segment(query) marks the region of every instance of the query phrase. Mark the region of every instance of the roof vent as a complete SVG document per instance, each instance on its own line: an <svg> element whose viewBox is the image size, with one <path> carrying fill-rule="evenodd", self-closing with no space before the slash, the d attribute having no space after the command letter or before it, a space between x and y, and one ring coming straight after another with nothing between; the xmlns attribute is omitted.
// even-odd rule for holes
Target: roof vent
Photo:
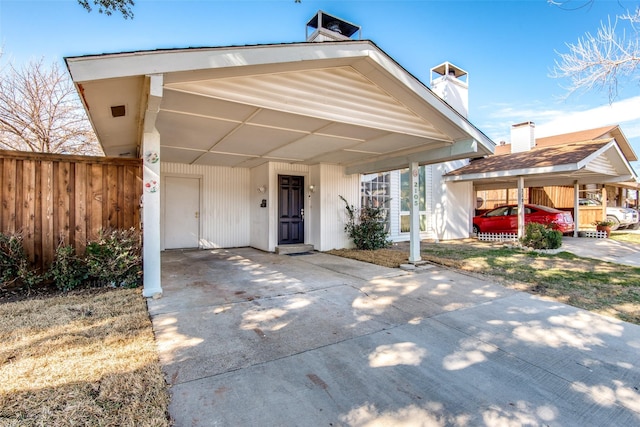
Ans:
<svg viewBox="0 0 640 427"><path fill-rule="evenodd" d="M126 110L125 105L119 105L115 106L111 106L111 111L112 117L116 118L117 117L122 117L126 115Z"/></svg>
<svg viewBox="0 0 640 427"><path fill-rule="evenodd" d="M335 21L333 21L327 25L327 29L328 29L337 33L342 34L342 31L341 31L339 22Z"/></svg>

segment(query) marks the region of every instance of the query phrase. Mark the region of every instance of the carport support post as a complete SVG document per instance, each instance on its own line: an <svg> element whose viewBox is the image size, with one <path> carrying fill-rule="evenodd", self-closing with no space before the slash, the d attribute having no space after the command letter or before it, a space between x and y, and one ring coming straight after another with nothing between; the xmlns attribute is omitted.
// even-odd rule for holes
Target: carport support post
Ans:
<svg viewBox="0 0 640 427"><path fill-rule="evenodd" d="M149 164L145 161L143 168L143 278L144 285L143 292L143 297L153 297L162 294L161 281L160 240L160 195L158 190L160 181L159 161L153 164ZM157 131L153 133L144 133L143 140L144 153L151 152L159 153L160 145L160 137Z"/></svg>
<svg viewBox="0 0 640 427"><path fill-rule="evenodd" d="M160 135L155 126L160 104L162 99L163 75L152 75L147 77L149 88L147 107L144 118L142 142L143 174L142 216L143 222L143 297L156 297L162 295L161 278L161 268L160 221L161 217L160 200Z"/></svg>
<svg viewBox="0 0 640 427"><path fill-rule="evenodd" d="M518 239L522 238L524 234L525 223L524 200L524 176L518 176L517 202L518 210L518 234L517 232Z"/></svg>
<svg viewBox="0 0 640 427"><path fill-rule="evenodd" d="M574 209L573 213L574 223L574 230L573 237L579 237L579 224L580 220L579 213L579 185L577 181L574 181Z"/></svg>
<svg viewBox="0 0 640 427"><path fill-rule="evenodd" d="M421 260L420 249L420 226L419 221L420 211L419 168L419 164L413 161L410 165L411 204L410 202L410 246L409 263L416 263Z"/></svg>

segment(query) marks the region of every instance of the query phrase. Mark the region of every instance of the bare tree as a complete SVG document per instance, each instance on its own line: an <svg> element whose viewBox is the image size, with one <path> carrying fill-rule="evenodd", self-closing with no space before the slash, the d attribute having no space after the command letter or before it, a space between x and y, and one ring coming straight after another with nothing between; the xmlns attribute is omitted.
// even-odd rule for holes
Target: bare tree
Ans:
<svg viewBox="0 0 640 427"><path fill-rule="evenodd" d="M570 83L567 89L571 93L581 90L599 89L608 91L610 103L618 96L618 83L620 78L627 78L632 79L638 71L640 63L640 47L638 25L640 21L640 6L636 6L635 11L624 10L621 14L602 23L596 34L587 33L575 43L567 43L568 53L560 53L551 74L555 78L568 78ZM551 4L567 9L571 0L547 0ZM595 0L588 0L580 3L578 7L590 7Z"/></svg>
<svg viewBox="0 0 640 427"><path fill-rule="evenodd" d="M19 69L9 64L0 71L0 149L55 153L97 155L102 155L101 149L69 76L61 71L57 63L47 67L42 60L31 62Z"/></svg>
<svg viewBox="0 0 640 427"><path fill-rule="evenodd" d="M118 12L122 14L123 18L128 19L133 18L133 13L132 8L135 4L133 0L77 0L79 4L89 12L92 12L92 4L98 7L98 12L109 16L113 14L113 12Z"/></svg>

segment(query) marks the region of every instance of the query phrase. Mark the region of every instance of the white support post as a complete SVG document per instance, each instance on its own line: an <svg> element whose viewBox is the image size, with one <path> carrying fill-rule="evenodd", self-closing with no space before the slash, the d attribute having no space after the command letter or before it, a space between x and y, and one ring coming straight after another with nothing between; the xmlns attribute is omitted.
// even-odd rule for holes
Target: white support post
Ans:
<svg viewBox="0 0 640 427"><path fill-rule="evenodd" d="M574 181L574 209L573 213L574 221L574 230L573 237L579 237L579 225L580 221L579 210L579 185L577 181Z"/></svg>
<svg viewBox="0 0 640 427"><path fill-rule="evenodd" d="M420 249L420 226L419 222L420 212L420 207L419 166L418 162L412 162L410 166L410 183L411 187L410 216L410 246L409 263L416 263L421 260Z"/></svg>
<svg viewBox="0 0 640 427"><path fill-rule="evenodd" d="M524 201L524 177L519 175L518 180L517 200L518 212L518 239L522 238L524 235L525 222Z"/></svg>
<svg viewBox="0 0 640 427"><path fill-rule="evenodd" d="M161 213L160 190L160 135L155 126L157 116L162 97L163 75L151 75L148 80L150 88L147 107L144 119L142 142L143 172L143 216L143 284L143 297L157 297L162 295L161 276L161 264L160 223Z"/></svg>

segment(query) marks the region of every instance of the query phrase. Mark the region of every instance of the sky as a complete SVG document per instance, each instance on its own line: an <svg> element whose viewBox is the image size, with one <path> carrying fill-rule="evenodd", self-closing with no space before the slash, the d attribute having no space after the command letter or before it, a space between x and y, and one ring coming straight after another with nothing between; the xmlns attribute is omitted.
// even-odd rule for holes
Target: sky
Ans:
<svg viewBox="0 0 640 427"><path fill-rule="evenodd" d="M414 76L429 86L431 68L447 61L469 72L469 120L495 142L508 141L511 124L533 121L536 126L536 138L608 125L619 124L636 153L640 157L640 86L637 79L619 84L617 100L610 104L607 90L568 94L566 88L570 82L549 77L560 53L567 53L567 43L574 43L586 33L595 34L602 23L638 6L638 0L596 0L589 7L587 0L570 0L569 7L562 8L549 4L547 0L519 0L499 1L477 0L343 0L337 1L249 0L135 0L133 19L127 20L118 15L106 16L95 11L88 13L74 0L0 0L0 47L3 53L2 62L12 61L16 66L41 58L64 66L63 57L154 49L301 42L306 40L306 23L320 10L362 27L362 38L371 40ZM632 162L635 172L640 171L640 162Z"/></svg>

